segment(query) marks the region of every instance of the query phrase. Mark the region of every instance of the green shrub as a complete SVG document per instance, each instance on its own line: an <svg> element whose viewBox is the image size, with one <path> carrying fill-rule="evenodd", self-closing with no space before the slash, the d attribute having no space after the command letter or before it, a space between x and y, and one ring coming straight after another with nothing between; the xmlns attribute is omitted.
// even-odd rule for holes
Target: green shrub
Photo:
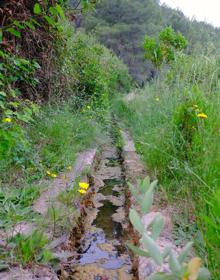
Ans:
<svg viewBox="0 0 220 280"><path fill-rule="evenodd" d="M67 82L64 86L64 90L69 97L70 93L73 99L74 99L76 108L82 108L86 102L86 104L90 104L92 108L107 109L109 105L109 98L112 94L129 90L131 85L131 80L127 68L113 53L96 41L94 37L87 35L82 32L74 32L72 26L64 24L66 40L64 44L62 42L58 43L57 48L60 58L57 62L61 69L61 72Z"/></svg>

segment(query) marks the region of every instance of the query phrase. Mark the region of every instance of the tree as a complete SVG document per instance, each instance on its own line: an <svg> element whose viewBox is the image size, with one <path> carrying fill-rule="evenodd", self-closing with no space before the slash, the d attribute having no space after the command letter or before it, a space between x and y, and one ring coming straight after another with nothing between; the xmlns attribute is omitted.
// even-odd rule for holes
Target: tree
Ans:
<svg viewBox="0 0 220 280"><path fill-rule="evenodd" d="M165 63L169 64L170 63L175 60L175 52L184 50L187 46L187 41L183 35L179 32L175 32L172 27L168 27L166 28L160 32L157 40L148 36L145 37L144 50L145 48L146 54L145 52L145 57L150 60L157 69L158 69Z"/></svg>

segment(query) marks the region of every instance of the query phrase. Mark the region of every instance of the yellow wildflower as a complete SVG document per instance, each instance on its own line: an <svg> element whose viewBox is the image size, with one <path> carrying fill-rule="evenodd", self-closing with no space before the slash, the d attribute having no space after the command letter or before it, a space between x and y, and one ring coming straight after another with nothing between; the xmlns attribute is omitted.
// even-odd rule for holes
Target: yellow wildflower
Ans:
<svg viewBox="0 0 220 280"><path fill-rule="evenodd" d="M85 182L80 182L79 185L80 188L86 190L89 188L89 184Z"/></svg>
<svg viewBox="0 0 220 280"><path fill-rule="evenodd" d="M72 166L68 166L67 169L67 170L71 171L69 170L72 170Z"/></svg>
<svg viewBox="0 0 220 280"><path fill-rule="evenodd" d="M82 189L80 189L77 191L81 194L86 194L86 190Z"/></svg>
<svg viewBox="0 0 220 280"><path fill-rule="evenodd" d="M198 117L202 119L207 119L209 117L204 113L200 113L196 115L198 116Z"/></svg>
<svg viewBox="0 0 220 280"><path fill-rule="evenodd" d="M158 103L160 101L159 97L156 97L155 99Z"/></svg>
<svg viewBox="0 0 220 280"><path fill-rule="evenodd" d="M53 173L52 172L50 176L53 178L56 178L57 176L57 174Z"/></svg>
<svg viewBox="0 0 220 280"><path fill-rule="evenodd" d="M48 171L45 173L49 176L51 176L51 172L49 171Z"/></svg>
<svg viewBox="0 0 220 280"><path fill-rule="evenodd" d="M12 118L8 117L6 119L5 117L2 121L5 123L11 123L12 122Z"/></svg>

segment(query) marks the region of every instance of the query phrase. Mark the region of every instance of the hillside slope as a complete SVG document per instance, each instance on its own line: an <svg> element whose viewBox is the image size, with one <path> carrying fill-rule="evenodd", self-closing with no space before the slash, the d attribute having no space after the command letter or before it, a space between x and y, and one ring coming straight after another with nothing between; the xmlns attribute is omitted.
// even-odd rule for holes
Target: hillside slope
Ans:
<svg viewBox="0 0 220 280"><path fill-rule="evenodd" d="M191 21L180 11L164 6L160 6L159 1L155 0L110 0L112 1L102 0L96 7L95 11L84 19L83 26L89 32L94 32L100 41L115 52L130 68L130 72L134 78L140 85L147 80L151 79L154 75L155 71L150 62L146 62L144 58L144 53L142 48L145 35L155 36L166 26L172 26L175 31L180 31L186 37L189 42L189 48L190 52L201 51L210 53L219 50L220 42L220 29L215 28L208 24L203 22Z"/></svg>

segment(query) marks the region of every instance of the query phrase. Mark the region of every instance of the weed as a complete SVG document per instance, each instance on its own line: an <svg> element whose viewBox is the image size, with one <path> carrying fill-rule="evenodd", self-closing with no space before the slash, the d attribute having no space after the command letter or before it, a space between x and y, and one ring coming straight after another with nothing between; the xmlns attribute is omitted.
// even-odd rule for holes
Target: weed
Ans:
<svg viewBox="0 0 220 280"><path fill-rule="evenodd" d="M47 263L53 259L53 257L52 253L44 248L47 243L48 243L48 239L41 233L37 231L34 231L31 235L25 236L19 234L9 240L9 245L12 249L13 247L11 254L15 256L16 260L17 261L22 263L22 265L26 265L35 262Z"/></svg>
<svg viewBox="0 0 220 280"><path fill-rule="evenodd" d="M0 192L0 218L1 222L0 227L3 228L7 228L12 227L19 222L24 221L30 221L34 219L35 215L31 207L33 203L33 202L39 195L39 188L35 186L27 186L29 187L7 190L9 189L1 189Z"/></svg>
<svg viewBox="0 0 220 280"><path fill-rule="evenodd" d="M163 252L161 249L157 241L164 227L165 222L163 217L159 214L152 221L146 229L142 221L140 216L135 209L130 209L129 216L131 222L135 229L141 236L140 240L141 248L128 244L129 248L136 254L143 257L152 259L156 265L162 268L162 272L152 274L145 279L154 280L169 280L198 279L210 279L210 274L207 269L201 267L202 262L200 258L195 257L189 261L189 254L192 246L192 242L187 243L179 254L174 253L172 246L163 247ZM153 203L154 191L157 184L157 181L150 183L150 178L146 177L143 181L138 180L138 186L134 186L129 183L130 190L138 205L140 207L141 215L147 215ZM167 263L168 261L169 269L164 271L163 264Z"/></svg>

